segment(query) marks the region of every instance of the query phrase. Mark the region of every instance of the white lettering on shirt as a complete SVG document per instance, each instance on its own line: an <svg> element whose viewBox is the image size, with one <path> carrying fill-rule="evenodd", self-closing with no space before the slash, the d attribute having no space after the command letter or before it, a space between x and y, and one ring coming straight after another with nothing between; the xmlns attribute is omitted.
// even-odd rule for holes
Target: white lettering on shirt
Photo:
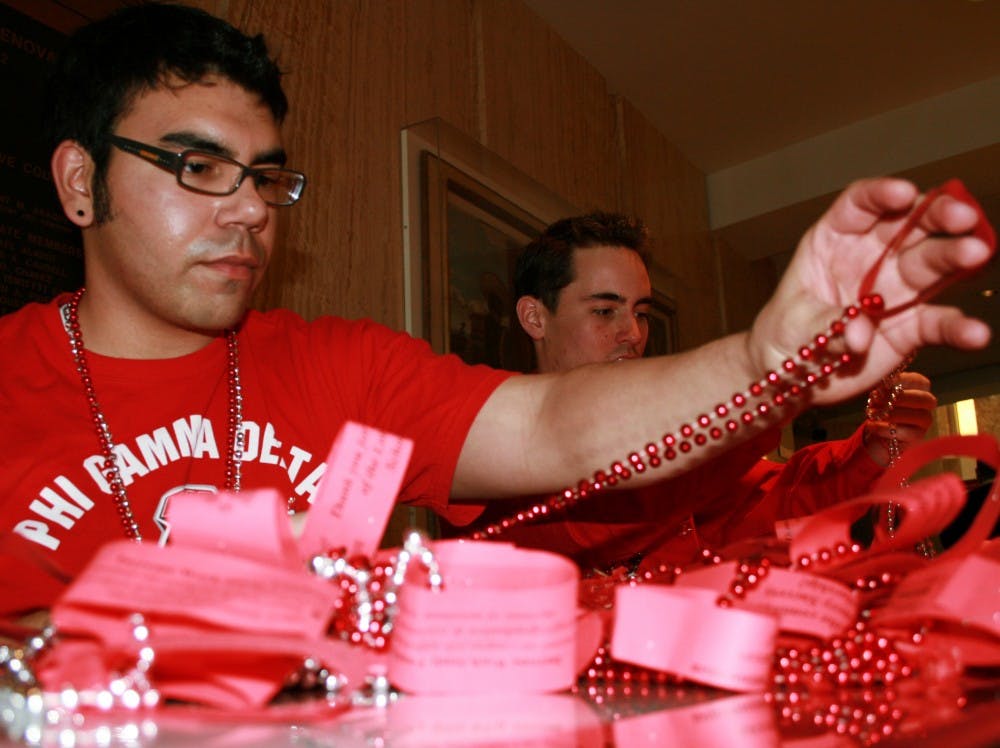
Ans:
<svg viewBox="0 0 1000 748"><path fill-rule="evenodd" d="M197 417L201 427L197 430L198 441L193 445L192 456L197 459L203 458L206 456L217 459L219 456L219 452L214 435L213 429L210 421ZM194 422L196 417L192 417L192 425Z"/></svg>
<svg viewBox="0 0 1000 748"><path fill-rule="evenodd" d="M159 427L149 433L137 435L132 443L114 445L116 460L123 484L130 486L138 482L140 496L143 483L139 479L184 458L199 459L219 459L219 450L211 422L200 415L174 420L170 427ZM16 523L13 532L50 550L58 549L62 540L51 533L60 528L70 531L95 503L63 475L53 478L53 485L44 487L25 509L35 516ZM294 496L306 498L311 504L326 467L325 462L320 462L299 481L301 474L308 470L315 457L312 453L294 445L288 445L286 455L273 423L266 423L263 428L253 421L244 421L245 445L242 462L276 466L287 473L289 482L294 485ZM105 456L98 454L86 457L81 464L97 489L108 496L112 493L104 472ZM196 489L208 488L198 485Z"/></svg>
<svg viewBox="0 0 1000 748"><path fill-rule="evenodd" d="M36 520L25 520L18 523L14 528L13 532L20 535L28 540L43 546L50 550L56 550L61 542L50 535L46 523Z"/></svg>
<svg viewBox="0 0 1000 748"><path fill-rule="evenodd" d="M114 446L114 451L117 457L117 463L123 483L127 486L132 484L136 476L142 477L150 472L144 463L126 446L122 444L118 444Z"/></svg>
<svg viewBox="0 0 1000 748"><path fill-rule="evenodd" d="M326 463L324 462L317 466L302 482L295 486L295 493L299 496L303 496L307 497L309 503L311 504L317 491L319 482L326 469Z"/></svg>
<svg viewBox="0 0 1000 748"><path fill-rule="evenodd" d="M281 448L282 442L275 438L275 431L273 425L269 423L265 426L262 442L259 461L263 464L270 464L277 465L279 462L279 455L275 454L272 450Z"/></svg>
<svg viewBox="0 0 1000 748"><path fill-rule="evenodd" d="M190 420L178 419L173 424L179 450L182 456L192 456L198 458L207 455L214 458L218 458L219 454L212 429L211 422L196 414L190 416Z"/></svg>
<svg viewBox="0 0 1000 748"><path fill-rule="evenodd" d="M292 457L292 460L287 470L290 481L295 481L302 466L306 462L312 460L312 454L293 445L289 451Z"/></svg>
<svg viewBox="0 0 1000 748"><path fill-rule="evenodd" d="M64 491L65 497L48 486L39 491L39 498L32 501L29 507L31 511L49 521L68 529L72 528L85 512L93 507L94 503L68 479L64 476L57 476L53 482ZM14 532L31 541L42 545L51 550L55 550L61 542L49 534L49 527L46 522L32 519L19 522L14 528Z"/></svg>
<svg viewBox="0 0 1000 748"><path fill-rule="evenodd" d="M174 441L169 432L164 426L155 430L152 435L142 434L137 437L136 444L147 467L151 470L180 458L180 454Z"/></svg>
<svg viewBox="0 0 1000 748"><path fill-rule="evenodd" d="M244 437L243 452L243 461L249 462L257 459L258 451L260 440L260 428L255 422L249 421L243 424Z"/></svg>

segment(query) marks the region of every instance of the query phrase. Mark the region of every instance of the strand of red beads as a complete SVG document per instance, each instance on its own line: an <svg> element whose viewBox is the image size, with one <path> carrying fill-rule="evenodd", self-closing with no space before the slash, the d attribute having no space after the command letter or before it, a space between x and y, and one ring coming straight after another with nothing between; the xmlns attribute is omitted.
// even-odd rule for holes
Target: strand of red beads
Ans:
<svg viewBox="0 0 1000 748"><path fill-rule="evenodd" d="M476 531L470 537L477 540L497 538L515 525L529 522L553 512L562 510L646 471L660 466L709 443L718 441L728 434L749 426L756 420L769 417L773 409L787 405L853 359L849 353L833 354L829 351L829 342L843 335L848 322L863 313L877 318L884 309L884 300L878 294L863 297L858 304L848 306L839 318L833 321L826 331L815 336L812 341L799 349L797 357L785 360L779 370L769 372L761 379L750 384L745 391L735 393L728 403L720 403L709 413L700 414L693 423L685 423L675 432L665 434L658 443L649 441L642 450L629 453L627 459L613 462L607 470L599 470L591 477L527 508Z"/></svg>
<svg viewBox="0 0 1000 748"><path fill-rule="evenodd" d="M85 290L81 287L73 296L66 310L66 324L70 342L71 351L87 400L92 420L104 460L101 471L107 482L125 534L130 539L141 540L141 534L131 508L126 489L117 465L117 456L113 449L114 441L111 432L98 401L83 342L78 313L79 304Z"/></svg>
<svg viewBox="0 0 1000 748"><path fill-rule="evenodd" d="M141 541L142 537L132 509L125 484L118 466L112 433L99 403L86 352L79 319L79 305L86 288L79 288L63 307L62 312L71 352L87 401L95 431L104 461L101 466L101 471L106 480L125 535L130 539ZM227 330L225 334L227 348L228 410L228 437L224 490L240 491L244 436L242 420L243 395L240 380L239 353L235 330Z"/></svg>

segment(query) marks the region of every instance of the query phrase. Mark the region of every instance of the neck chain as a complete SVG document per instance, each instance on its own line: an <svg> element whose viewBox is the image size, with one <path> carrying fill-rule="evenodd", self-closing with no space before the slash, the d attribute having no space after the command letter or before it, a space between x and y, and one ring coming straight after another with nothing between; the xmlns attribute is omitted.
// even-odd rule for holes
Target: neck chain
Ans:
<svg viewBox="0 0 1000 748"><path fill-rule="evenodd" d="M102 472L107 482L126 536L137 541L142 540L118 465L118 457L114 450L114 440L98 401L87 358L78 317L79 303L85 291L83 287L74 293L70 301L62 307L61 311L71 350L88 403L91 415L104 460ZM227 350L228 407L227 419L228 431L224 490L240 491L243 448L242 389L240 381L239 354L236 332L228 329L225 334Z"/></svg>
<svg viewBox="0 0 1000 748"><path fill-rule="evenodd" d="M885 421L889 427L889 436L887 444L888 460L886 469L892 468L898 462L901 452L895 425L890 418L899 397L905 389L899 378L913 360L912 353L895 369L882 379L880 384L869 393L865 411L867 420L871 422ZM889 500L886 507L885 524L889 538L894 537L898 522L896 502ZM904 479L899 485L904 489L909 483Z"/></svg>

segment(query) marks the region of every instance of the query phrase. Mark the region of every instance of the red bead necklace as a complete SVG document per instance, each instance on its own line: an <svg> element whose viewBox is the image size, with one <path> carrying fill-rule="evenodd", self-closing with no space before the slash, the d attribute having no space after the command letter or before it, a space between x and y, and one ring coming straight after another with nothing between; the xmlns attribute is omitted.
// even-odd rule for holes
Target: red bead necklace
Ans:
<svg viewBox="0 0 1000 748"><path fill-rule="evenodd" d="M63 322L69 338L70 347L85 394L103 457L102 473L107 481L112 497L126 536L137 541L142 539L117 462L118 457L114 450L114 441L105 416L99 404L86 355L78 315L79 304L86 288L80 288L62 308ZM227 330L225 334L227 347L228 407L228 433L224 489L234 491L240 491L244 435L242 426L243 400L240 378L238 343L235 331Z"/></svg>
<svg viewBox="0 0 1000 748"><path fill-rule="evenodd" d="M704 446L770 415L772 410L787 405L853 359L849 353L833 354L827 349L831 341L842 336L848 322L862 313L878 318L885 307L881 296L873 294L862 297L860 304L848 306L840 317L832 322L827 330L799 349L797 356L784 361L779 371L770 371L761 379L750 384L745 391L735 393L728 403L720 403L711 412L700 415L691 423L684 424L675 432L665 434L658 443L649 441L643 449L629 453L627 459L613 462L607 470L597 470L592 478L582 480L574 487L570 487L506 518L475 531L470 537L477 540L497 538L516 524L527 523L556 511L564 510L581 501L598 494L650 468L654 469L698 447Z"/></svg>

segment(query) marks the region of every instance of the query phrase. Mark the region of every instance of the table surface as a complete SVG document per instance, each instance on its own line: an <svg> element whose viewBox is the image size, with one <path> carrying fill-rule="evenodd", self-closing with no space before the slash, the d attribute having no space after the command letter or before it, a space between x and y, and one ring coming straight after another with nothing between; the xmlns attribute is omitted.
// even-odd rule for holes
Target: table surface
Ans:
<svg viewBox="0 0 1000 748"><path fill-rule="evenodd" d="M858 693L791 703L758 694L734 695L685 686L659 686L642 693L642 689L620 689L615 693L434 697L401 696L385 707L355 706L337 711L316 712L317 703L291 704L247 714L220 714L193 707L169 706L143 713L75 715L69 723L30 726L0 705L8 745L98 746L333 746L351 748L449 746L479 748L548 746L623 747L683 746L783 748L920 745L953 748L986 748L1000 745L1000 681L998 677L949 686L913 683L892 692L873 692L867 700Z"/></svg>

